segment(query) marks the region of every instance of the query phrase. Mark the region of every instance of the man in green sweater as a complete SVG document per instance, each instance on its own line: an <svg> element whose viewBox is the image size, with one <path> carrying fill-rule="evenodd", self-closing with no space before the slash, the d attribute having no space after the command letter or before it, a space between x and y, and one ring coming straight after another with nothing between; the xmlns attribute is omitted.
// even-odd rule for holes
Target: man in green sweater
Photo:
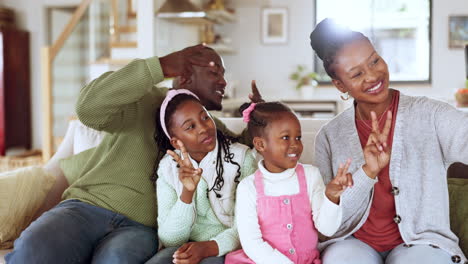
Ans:
<svg viewBox="0 0 468 264"><path fill-rule="evenodd" d="M156 220L157 207L153 174L158 164L158 149L153 136L161 132L155 130L155 114L165 96L167 89L155 86L166 77L178 77L179 87L191 90L197 95L208 110L221 110L221 103L226 85L223 62L216 52L202 45L196 45L170 54L160 58L154 57L143 60L135 60L118 71L105 73L81 89L76 109L80 122L92 128L107 133L100 145L62 161L61 166L66 178L62 202L41 216L26 229L15 243L13 252L6 256L6 262L12 263L142 263L155 254L158 247ZM253 84L251 100L262 100ZM219 120L216 127L232 135Z"/></svg>

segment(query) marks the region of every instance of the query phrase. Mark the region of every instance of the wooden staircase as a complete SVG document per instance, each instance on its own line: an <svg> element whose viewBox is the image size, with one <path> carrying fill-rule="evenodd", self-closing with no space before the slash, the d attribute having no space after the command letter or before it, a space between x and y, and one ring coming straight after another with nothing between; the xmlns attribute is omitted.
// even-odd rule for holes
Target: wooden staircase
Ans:
<svg viewBox="0 0 468 264"><path fill-rule="evenodd" d="M98 77L102 74L108 71L114 71L129 63L133 59L137 57L137 50L138 46L136 37L137 31L136 20L137 16L133 6L135 0L127 0L126 5L122 5L122 1L116 0L111 0L111 25L110 32L109 53L107 56L98 58L94 61L90 63L89 72L89 76L90 80Z"/></svg>
<svg viewBox="0 0 468 264"><path fill-rule="evenodd" d="M77 26L80 21L87 19L89 23L94 23L90 20L95 19L96 27L89 26L90 30L89 35L91 45L87 48L94 50L89 52L90 55L87 61L91 60L88 65L88 81L98 77L105 72L119 69L137 57L138 48L137 39L137 15L134 6L137 0L82 0L78 7L69 10L74 11L69 21L60 35L57 40L50 45L43 47L41 52L42 60L42 110L43 114L42 149L44 162L47 162L52 156L58 143L61 140L60 135L54 135L55 122L62 122L62 116L58 115L54 115L54 107L63 100L59 98L53 88L55 81L62 75L53 73L57 70L57 55L62 49L65 43ZM60 89L65 88L56 83L57 87L54 89ZM54 98L59 100L54 105ZM109 31L109 36L104 34Z"/></svg>

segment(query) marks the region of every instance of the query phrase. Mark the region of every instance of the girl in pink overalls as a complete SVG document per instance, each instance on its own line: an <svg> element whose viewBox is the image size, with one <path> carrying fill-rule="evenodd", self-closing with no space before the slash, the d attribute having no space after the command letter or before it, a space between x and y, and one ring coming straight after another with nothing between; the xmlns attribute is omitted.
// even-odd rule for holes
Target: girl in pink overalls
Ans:
<svg viewBox="0 0 468 264"><path fill-rule="evenodd" d="M241 243L243 249L229 253L226 257L225 263L231 264L250 263L261 263L276 264L280 263L321 264L319 252L317 248L318 238L318 231L324 235L331 236L337 231L341 223L342 209L339 202L340 195L346 188L352 185L351 175L347 172L350 160L338 170L337 176L325 187L318 169L311 165L303 165L298 162L303 149L301 138L301 127L298 119L288 107L280 103L269 102L247 105L243 106L243 116L256 149L264 158L258 164L259 169L240 183L237 190L236 213L236 222Z"/></svg>

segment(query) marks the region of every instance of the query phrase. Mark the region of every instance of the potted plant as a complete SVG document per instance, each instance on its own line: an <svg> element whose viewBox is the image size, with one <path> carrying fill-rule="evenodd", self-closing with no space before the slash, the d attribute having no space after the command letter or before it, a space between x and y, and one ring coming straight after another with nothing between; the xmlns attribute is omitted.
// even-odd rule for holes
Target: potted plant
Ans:
<svg viewBox="0 0 468 264"><path fill-rule="evenodd" d="M289 78L297 83L296 84L295 88L300 92L302 98L306 99L310 99L314 97L313 96L314 91L318 84L317 80L318 74L314 72L310 71L308 71L304 65L298 65L295 71L291 73L291 74Z"/></svg>

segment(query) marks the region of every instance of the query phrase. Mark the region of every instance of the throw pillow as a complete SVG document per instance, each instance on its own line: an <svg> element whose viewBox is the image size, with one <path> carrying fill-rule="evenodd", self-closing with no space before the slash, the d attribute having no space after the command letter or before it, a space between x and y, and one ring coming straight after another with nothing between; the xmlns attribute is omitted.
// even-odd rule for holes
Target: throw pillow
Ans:
<svg viewBox="0 0 468 264"><path fill-rule="evenodd" d="M27 167L7 172L0 174L0 249L5 249L12 248L14 241L27 226L31 223L32 219L36 212L41 206L45 198L55 181L55 177L48 173L41 167Z"/></svg>
<svg viewBox="0 0 468 264"><path fill-rule="evenodd" d="M453 178L449 178L448 181L449 196L450 202L450 218L451 228L454 233L458 236L459 240L459 244L461 248L465 255L468 255L468 205L468 179Z"/></svg>

